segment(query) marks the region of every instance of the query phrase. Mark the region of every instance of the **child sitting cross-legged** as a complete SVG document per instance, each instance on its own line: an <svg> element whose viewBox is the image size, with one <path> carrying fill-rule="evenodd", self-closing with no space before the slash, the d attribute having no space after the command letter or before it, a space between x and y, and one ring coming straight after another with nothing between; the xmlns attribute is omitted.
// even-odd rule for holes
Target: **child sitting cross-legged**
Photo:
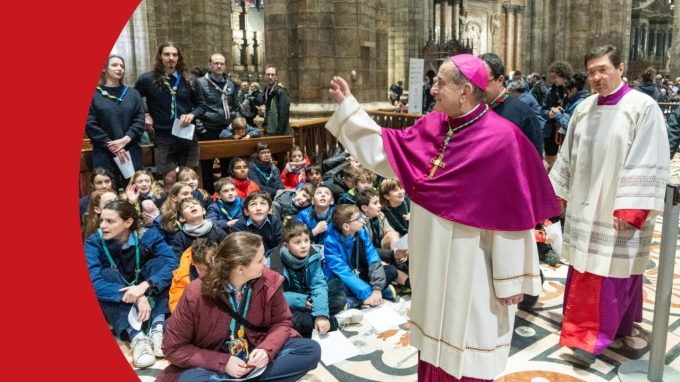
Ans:
<svg viewBox="0 0 680 382"><path fill-rule="evenodd" d="M173 271L173 277L169 291L169 309L172 314L183 293L189 283L197 278L203 279L212 265L212 259L217 249L219 243L207 238L197 238L190 247L185 250L180 259L178 268Z"/></svg>
<svg viewBox="0 0 680 382"><path fill-rule="evenodd" d="M324 185L319 185L314 191L312 198L312 206L306 208L297 214L296 220L305 223L310 230L312 241L317 244L323 244L334 207L333 204L334 199L330 188Z"/></svg>
<svg viewBox="0 0 680 382"><path fill-rule="evenodd" d="M397 284L404 287L407 291L410 287L408 272L408 249L393 249L394 244L399 240L400 236L392 227L381 210L381 205L378 194L374 189L368 189L358 193L356 199L356 204L362 213L366 218L366 225L368 229L372 243L376 249L383 262L397 267Z"/></svg>
<svg viewBox="0 0 680 382"><path fill-rule="evenodd" d="M277 246L281 243L282 225L279 219L271 215L271 206L272 202L268 193L264 191L256 191L249 194L246 198L243 205L244 215L232 228L232 233L235 232L245 231L257 234L262 237L265 253Z"/></svg>
<svg viewBox="0 0 680 382"><path fill-rule="evenodd" d="M310 205L313 193L314 193L314 186L311 184L305 184L302 188L295 190L286 189L277 191L276 195L273 199L273 215L279 218L284 225L299 212Z"/></svg>
<svg viewBox="0 0 680 382"><path fill-rule="evenodd" d="M270 257L271 269L283 275L284 279L283 288L285 297L291 309L293 326L300 334L307 338L311 337L314 328L322 335L351 323L359 323L364 315L356 309L352 309L342 312L346 304L346 294L341 280L334 279L327 283L322 269L323 251L323 246L311 243L307 226L303 222L291 221L283 229L283 243L272 251Z"/></svg>
<svg viewBox="0 0 680 382"><path fill-rule="evenodd" d="M337 204L356 204L356 197L358 193L365 190L372 189L376 178L376 174L369 170L365 168L361 168L356 171L356 175L353 181L353 187L343 194L338 201Z"/></svg>
<svg viewBox="0 0 680 382"><path fill-rule="evenodd" d="M207 217L217 226L226 232L230 232L231 229L243 215L243 200L238 195L233 177L225 177L217 180L214 184L214 188L217 193L214 202L207 208Z"/></svg>
<svg viewBox="0 0 680 382"><path fill-rule="evenodd" d="M371 242L368 231L364 226L364 217L355 205L340 205L335 208L331 218L332 224L324 241L325 253L324 272L328 280L339 279L343 282L348 297L347 304L349 308L361 305L377 306L382 303L382 299L397 300L396 289L390 284L397 278L397 269L391 265L383 265L379 256Z"/></svg>
<svg viewBox="0 0 680 382"><path fill-rule="evenodd" d="M174 236L173 247L173 251L178 259L184 251L192 245L193 241L199 238L206 238L220 243L226 236L225 231L213 224L211 220L205 218L205 210L197 199L191 197L180 200L178 205L177 212L179 216L179 220L182 224L178 233Z"/></svg>

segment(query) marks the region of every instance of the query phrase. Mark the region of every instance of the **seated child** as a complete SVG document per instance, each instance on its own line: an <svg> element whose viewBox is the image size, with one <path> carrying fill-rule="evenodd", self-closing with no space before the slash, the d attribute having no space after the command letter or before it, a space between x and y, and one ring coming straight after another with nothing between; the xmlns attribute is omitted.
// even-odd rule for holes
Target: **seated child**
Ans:
<svg viewBox="0 0 680 382"><path fill-rule="evenodd" d="M210 194L209 196L208 192L198 187L199 185L198 174L192 168L186 167L181 167L178 173L177 177L177 181L185 183L192 187L192 196L199 201L204 208L206 208L210 205L211 201Z"/></svg>
<svg viewBox="0 0 680 382"><path fill-rule="evenodd" d="M353 187L341 196L337 204L356 204L356 197L357 193L368 189L372 189L376 178L376 175L371 171L365 168L361 168L356 171L356 175L353 183Z"/></svg>
<svg viewBox="0 0 680 382"><path fill-rule="evenodd" d="M111 190L115 191L116 189L114 182L113 183L114 175L108 170L101 167L96 167L90 175L88 185L88 193L79 199L79 215L82 218L85 213L89 203L91 192L99 190Z"/></svg>
<svg viewBox="0 0 680 382"><path fill-rule="evenodd" d="M212 264L212 259L219 244L207 238L197 238L190 247L185 250L180 259L178 268L173 271L173 276L169 291L169 305L170 313L173 312L187 285L193 280L197 278L203 279L209 270Z"/></svg>
<svg viewBox="0 0 680 382"><path fill-rule="evenodd" d="M307 226L300 222L292 221L283 228L283 243L272 250L270 258L271 264L271 269L283 275L284 279L283 288L284 294L293 315L292 320L293 326L303 337L310 338L314 328L322 335L335 330L351 322L355 323L361 321L363 314L355 309L350 309L337 318L335 315L344 309L346 302L346 297L342 283L337 278L327 284L322 268L323 252L323 245L311 244Z"/></svg>
<svg viewBox="0 0 680 382"><path fill-rule="evenodd" d="M250 165L250 171L248 176L256 183L259 185L260 189L269 193L270 197L273 197L278 189L284 189L283 183L281 181L281 175L279 170L272 161L272 153L268 144L264 142L258 142L252 157L253 159Z"/></svg>
<svg viewBox="0 0 680 382"><path fill-rule="evenodd" d="M392 228L382 212L379 197L376 191L372 189L368 189L358 193L356 204L366 219L368 229L372 243L376 249L383 262L395 266L398 271L396 283L410 289L410 283L408 279L408 250L404 249L395 250L390 248L400 239L399 234Z"/></svg>
<svg viewBox="0 0 680 382"><path fill-rule="evenodd" d="M174 236L173 251L178 259L185 250L190 247L194 240L198 238L207 238L218 243L222 241L226 235L225 231L213 224L211 220L205 218L206 211L202 206L199 201L192 197L181 199L178 205L177 212L179 216L179 220L182 225L178 233Z"/></svg>
<svg viewBox="0 0 680 382"><path fill-rule="evenodd" d="M210 205L207 210L207 217L218 227L229 233L240 217L243 216L243 201L237 194L235 183L233 178L229 177L219 178L213 185L217 193L215 202Z"/></svg>
<svg viewBox="0 0 680 382"><path fill-rule="evenodd" d="M91 235L96 232L100 224L100 216L102 208L109 202L118 199L118 195L111 190L105 189L100 189L92 192L88 197L88 205L86 211L83 215L82 219L83 223L83 239L87 239Z"/></svg>
<svg viewBox="0 0 680 382"><path fill-rule="evenodd" d="M330 190L327 186L321 185L316 188L312 197L312 206L305 208L296 215L296 220L305 223L310 230L312 242L318 244L322 244L333 212L333 198Z"/></svg>
<svg viewBox="0 0 680 382"><path fill-rule="evenodd" d="M399 233L400 237L406 235L408 231L410 216L410 200L405 196L405 192L400 182L394 179L385 179L380 186L380 196L383 213L392 227Z"/></svg>
<svg viewBox="0 0 680 382"><path fill-rule="evenodd" d="M257 127L253 126L247 124L246 119L242 117L236 117L230 125L220 132L219 139L246 139L259 137L260 133Z"/></svg>
<svg viewBox="0 0 680 382"><path fill-rule="evenodd" d="M310 205L314 189L314 185L308 184L297 190L279 190L273 200L273 215L279 218L284 225L300 211Z"/></svg>
<svg viewBox="0 0 680 382"><path fill-rule="evenodd" d="M397 278L397 269L391 265L383 265L378 254L371 243L368 231L364 227L363 217L356 205L338 205L332 215L332 224L324 241L325 255L324 273L328 280L339 279L343 282L348 297L347 304L349 308L361 305L377 306L381 304L383 298L396 301L397 297L396 289L390 284Z"/></svg>
<svg viewBox="0 0 680 382"><path fill-rule="evenodd" d="M338 173L337 173L331 178L324 182L331 189L334 200L339 200L343 194L350 190L354 185L354 179L358 170L353 166L348 164Z"/></svg>
<svg viewBox="0 0 680 382"><path fill-rule="evenodd" d="M255 191L248 195L245 200L243 205L244 217L241 217L237 223L232 228L232 233L241 231L245 231L257 234L262 237L265 253L281 244L282 226L281 221L277 218L271 215L271 206L272 202L269 194L263 191Z"/></svg>
<svg viewBox="0 0 680 382"><path fill-rule="evenodd" d="M321 166L316 164L307 166L305 170L306 174L306 180L299 183L297 189L301 188L304 184L311 184L315 187L319 186L322 182L323 178Z"/></svg>
<svg viewBox="0 0 680 382"><path fill-rule="evenodd" d="M248 177L249 171L249 165L247 161L241 158L235 157L230 162L229 166L231 175L233 177L237 192L238 197L245 199L251 192L260 190L259 184L257 184Z"/></svg>
<svg viewBox="0 0 680 382"><path fill-rule="evenodd" d="M289 154L289 160L281 174L281 181L286 189L294 189L302 182L306 181L306 166L310 164L308 160L299 146L295 145L291 147Z"/></svg>
<svg viewBox="0 0 680 382"><path fill-rule="evenodd" d="M192 187L182 182L176 182L171 187L168 196L163 203L161 207L160 212L153 220L153 225L161 234L168 245L173 245L175 236L180 229L181 225L177 211L177 206L180 201L185 198L191 197L192 193Z"/></svg>

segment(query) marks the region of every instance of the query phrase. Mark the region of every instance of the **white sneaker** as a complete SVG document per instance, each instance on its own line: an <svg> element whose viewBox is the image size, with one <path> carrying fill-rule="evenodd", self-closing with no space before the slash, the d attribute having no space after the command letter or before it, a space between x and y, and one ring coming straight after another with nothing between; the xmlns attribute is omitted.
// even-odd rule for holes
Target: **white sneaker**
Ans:
<svg viewBox="0 0 680 382"><path fill-rule="evenodd" d="M348 325L361 323L363 319L363 314L360 310L356 309L349 309L336 314L335 316L338 322L338 326L341 328L348 326Z"/></svg>
<svg viewBox="0 0 680 382"><path fill-rule="evenodd" d="M133 360L135 367L140 368L145 368L155 364L156 358L153 353L151 341L145 334L141 333L134 337L131 343L131 347Z"/></svg>
<svg viewBox="0 0 680 382"><path fill-rule="evenodd" d="M159 358L163 358L164 356L162 349L163 335L163 324L157 324L149 333L149 337L151 341L154 355Z"/></svg>

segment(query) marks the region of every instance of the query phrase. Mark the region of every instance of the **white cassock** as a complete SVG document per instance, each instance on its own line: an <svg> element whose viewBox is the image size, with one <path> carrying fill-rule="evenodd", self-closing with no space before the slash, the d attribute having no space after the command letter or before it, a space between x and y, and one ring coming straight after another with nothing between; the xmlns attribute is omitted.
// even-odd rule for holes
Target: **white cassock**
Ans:
<svg viewBox="0 0 680 382"><path fill-rule="evenodd" d="M566 136L556 162L549 175L556 194L568 202L566 212L562 256L577 270L607 277L625 278L643 273L647 265L654 225L654 216L663 211L665 190L669 174L669 148L662 111L652 98L632 89L615 105L597 105L598 95L590 96L577 107L571 119ZM640 209L651 211L641 230L631 227L618 231L613 228L613 212L620 209Z"/></svg>
<svg viewBox="0 0 680 382"><path fill-rule="evenodd" d="M457 378L464 376L491 380L503 372L508 357L517 306L502 306L498 299L523 293L537 296L541 291L537 249L533 230L517 231L499 231L483 230L449 221L436 216L413 202L409 230L409 271L412 289L411 318L411 344L420 350L421 360L441 368L449 374ZM363 166L385 177L397 178L383 148L381 129L359 105L355 98L349 97L339 107L325 126ZM441 198L447 195L432 195L433 198Z"/></svg>

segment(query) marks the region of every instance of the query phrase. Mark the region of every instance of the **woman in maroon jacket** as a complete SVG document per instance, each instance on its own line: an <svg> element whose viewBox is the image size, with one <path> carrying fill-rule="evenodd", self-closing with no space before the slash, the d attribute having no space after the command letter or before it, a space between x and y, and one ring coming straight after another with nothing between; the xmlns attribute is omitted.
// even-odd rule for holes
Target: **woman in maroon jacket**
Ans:
<svg viewBox="0 0 680 382"><path fill-rule="evenodd" d="M292 328L290 311L281 288L283 277L266 268L262 239L257 235L246 232L238 232L230 235L221 243L214 258L214 265L204 280L197 279L190 283L167 324L162 348L166 357L171 364L157 378L157 382L176 381L217 381L243 377L265 367L264 372L251 381L296 381L316 367L320 358L320 349L317 343L308 339L302 339Z"/></svg>

